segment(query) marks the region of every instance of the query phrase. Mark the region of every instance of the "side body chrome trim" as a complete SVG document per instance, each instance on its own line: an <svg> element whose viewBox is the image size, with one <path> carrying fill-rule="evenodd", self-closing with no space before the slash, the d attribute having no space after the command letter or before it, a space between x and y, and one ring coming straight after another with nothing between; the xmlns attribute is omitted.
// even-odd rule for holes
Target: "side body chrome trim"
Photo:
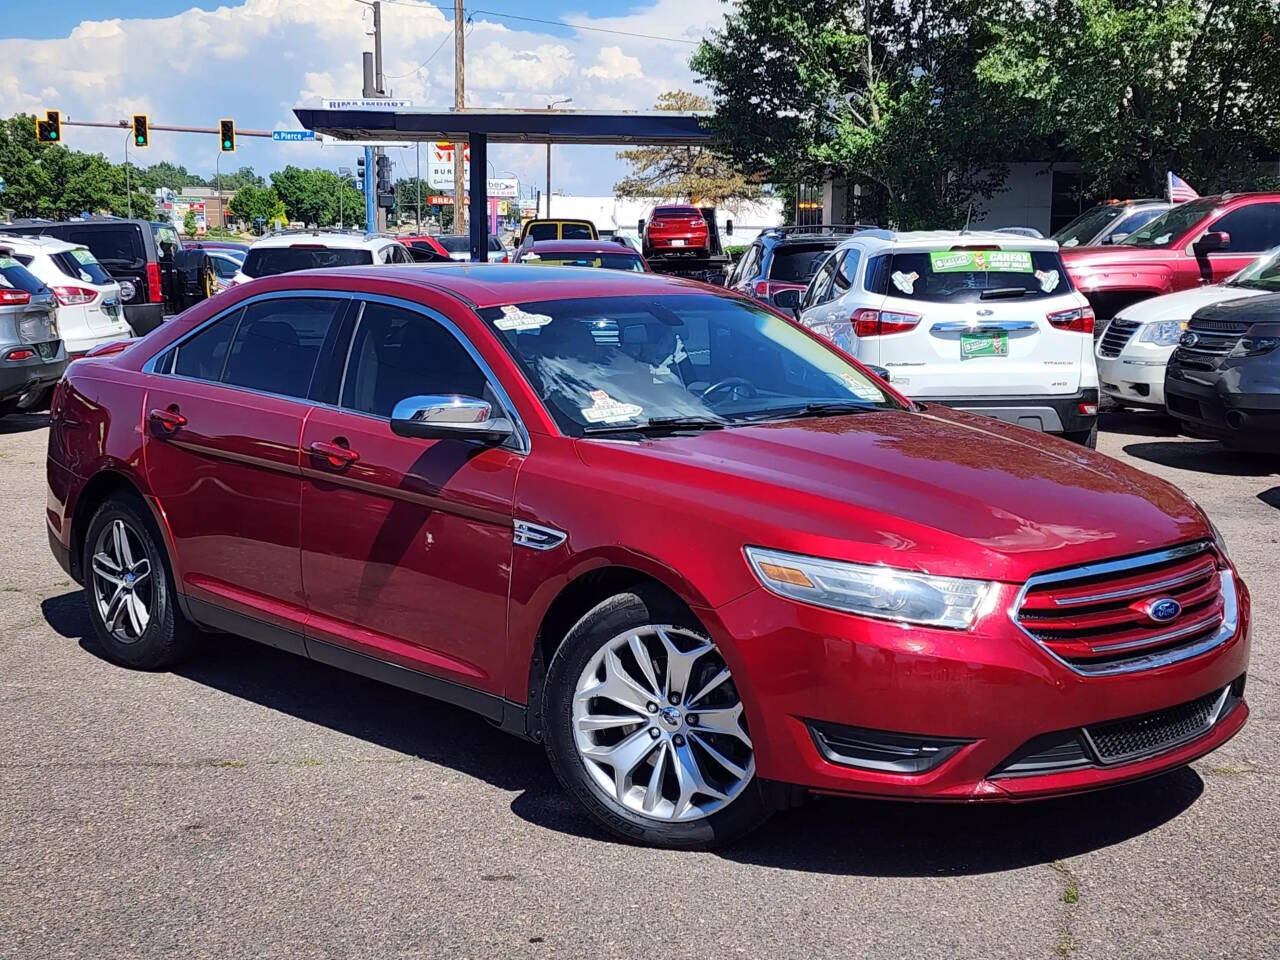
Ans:
<svg viewBox="0 0 1280 960"><path fill-rule="evenodd" d="M1093 677L1123 674L1159 668L1198 656L1219 646L1235 635L1239 626L1237 595L1233 574L1226 568L1219 569L1220 593L1223 600L1223 620L1218 630L1211 636L1191 645L1114 662L1094 665L1072 663L1062 658L1024 626L1017 617L1029 590L1036 586L1120 572L1130 572L1172 560L1194 555L1210 549L1211 543L1203 541L1126 559L1085 565L1033 576L1020 589L1007 613L1012 623L1054 660L1079 675Z"/></svg>
<svg viewBox="0 0 1280 960"><path fill-rule="evenodd" d="M526 521L516 520L514 524L514 530L513 541L516 545L542 551L551 550L565 542L568 536L566 532Z"/></svg>

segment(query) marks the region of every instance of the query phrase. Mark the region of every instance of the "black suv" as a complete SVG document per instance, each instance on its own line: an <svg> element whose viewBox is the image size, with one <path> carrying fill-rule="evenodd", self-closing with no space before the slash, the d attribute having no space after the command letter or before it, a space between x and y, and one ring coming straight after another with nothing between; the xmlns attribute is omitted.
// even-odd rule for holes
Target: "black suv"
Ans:
<svg viewBox="0 0 1280 960"><path fill-rule="evenodd" d="M0 231L17 234L50 236L86 246L114 279L121 281L125 318L139 337L160 325L165 315L177 313L213 293L213 270L204 251L184 249L178 234L171 223L109 217L100 217L59 222L44 220L26 220L0 225Z"/></svg>
<svg viewBox="0 0 1280 960"><path fill-rule="evenodd" d="M725 285L730 289L745 293L772 304L776 295L783 290L803 291L828 255L844 240L854 233L874 228L870 225L855 224L851 225L816 225L768 228L747 249L731 270Z"/></svg>
<svg viewBox="0 0 1280 960"><path fill-rule="evenodd" d="M1182 421L1193 433L1215 437L1230 447L1280 454L1280 293L1211 305L1195 311L1165 370L1165 394L1168 413Z"/></svg>

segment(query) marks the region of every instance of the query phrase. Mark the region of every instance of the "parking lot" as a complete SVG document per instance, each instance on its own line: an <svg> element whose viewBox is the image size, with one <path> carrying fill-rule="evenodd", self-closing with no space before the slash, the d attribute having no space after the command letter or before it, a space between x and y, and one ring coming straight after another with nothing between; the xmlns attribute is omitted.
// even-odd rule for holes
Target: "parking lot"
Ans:
<svg viewBox="0 0 1280 960"><path fill-rule="evenodd" d="M746 842L716 854L684 854L624 846L601 835L560 791L539 748L499 733L469 713L244 641L219 638L212 653L171 673L137 674L99 658L80 592L49 556L44 528L44 417L20 414L0 421L0 484L9 530L0 586L0 815L0 956L91 957L782 956L1275 958L1280 952L1280 832L1276 827L1278 771L1280 476L1277 463L1226 452L1215 443L1182 437L1159 415L1109 414L1098 447L1178 485L1203 505L1224 535L1254 597L1254 649L1247 690L1253 716L1241 736L1188 769L1110 792L1039 804L964 808L826 799L779 816Z"/></svg>

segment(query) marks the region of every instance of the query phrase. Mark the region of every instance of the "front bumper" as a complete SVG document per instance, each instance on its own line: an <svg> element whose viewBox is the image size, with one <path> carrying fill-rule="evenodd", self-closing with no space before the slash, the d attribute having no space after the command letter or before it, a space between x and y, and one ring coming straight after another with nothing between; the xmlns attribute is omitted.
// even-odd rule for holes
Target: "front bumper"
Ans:
<svg viewBox="0 0 1280 960"><path fill-rule="evenodd" d="M935 630L858 617L786 600L759 589L705 615L709 629L724 653L745 704L759 775L819 792L923 800L1014 800L1084 791L1150 776L1185 764L1225 743L1244 725L1249 709L1241 698L1203 734L1160 753L1129 762L1009 776L1000 767L1035 738L1166 710L1242 682L1248 659L1249 595L1238 583L1239 626L1234 636L1205 654L1154 670L1101 677L1084 677L1055 660L1011 623L1006 610L1016 591L1006 584L997 606L970 631ZM919 736L956 744L936 766L918 774L852 767L832 759L833 749L814 734L814 724Z"/></svg>
<svg viewBox="0 0 1280 960"><path fill-rule="evenodd" d="M1073 394L1057 395L938 397L924 397L912 398L925 403L933 403L985 416L1043 432L1054 433L1071 433L1089 431L1097 422L1098 389L1086 388ZM1085 413L1080 410L1082 404L1092 406L1094 413Z"/></svg>
<svg viewBox="0 0 1280 960"><path fill-rule="evenodd" d="M1174 347L1153 347L1144 344L1140 350L1132 343L1116 357L1095 356L1102 393L1126 404L1163 408L1165 402L1164 387L1165 368Z"/></svg>
<svg viewBox="0 0 1280 960"><path fill-rule="evenodd" d="M44 359L37 354L25 360L12 361L0 359L0 400L9 400L37 393L58 382L65 370L68 362L66 350L62 342L58 341L57 351L49 360ZM14 350L24 345L12 345Z"/></svg>
<svg viewBox="0 0 1280 960"><path fill-rule="evenodd" d="M1280 391L1248 392L1249 380L1242 376L1238 366L1217 370L1187 370L1174 358L1166 368L1164 388L1166 407L1169 414L1193 427L1197 433L1219 439L1232 446L1264 452L1280 452ZM1258 387L1268 383L1274 387L1274 382L1265 376L1254 378Z"/></svg>

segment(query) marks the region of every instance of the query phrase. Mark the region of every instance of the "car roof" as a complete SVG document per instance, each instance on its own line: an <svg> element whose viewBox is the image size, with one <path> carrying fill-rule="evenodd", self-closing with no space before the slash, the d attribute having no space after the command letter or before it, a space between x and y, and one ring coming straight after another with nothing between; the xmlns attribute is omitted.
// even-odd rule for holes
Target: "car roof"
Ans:
<svg viewBox="0 0 1280 960"><path fill-rule="evenodd" d="M371 292L382 283L419 285L424 289L450 293L478 309L509 304L558 299L575 299L612 296L654 296L697 293L727 296L736 296L687 279L657 274L598 269L587 267L568 267L551 270L536 265L453 262L449 264L398 265L392 268L361 266L292 272L267 279L280 282L281 287L315 288L317 279L327 278L352 280Z"/></svg>
<svg viewBox="0 0 1280 960"><path fill-rule="evenodd" d="M314 246L318 245L331 248L362 249L379 246L389 242L398 242L395 238L382 235L369 235L334 232L311 232L302 231L273 234L257 239L249 249L268 248L284 248L296 246Z"/></svg>
<svg viewBox="0 0 1280 960"><path fill-rule="evenodd" d="M20 250L25 253L38 252L49 254L60 253L79 248L84 248L83 244L70 242L53 236L41 235L31 235L7 234L0 230L0 245L14 250Z"/></svg>
<svg viewBox="0 0 1280 960"><path fill-rule="evenodd" d="M993 246L998 248L1034 251L1057 251L1059 247L1057 241L1047 238L1036 238L1015 234L987 231L921 230L892 233L883 231L867 232L849 238L841 243L842 248L856 241L872 241L881 247L905 250L944 250L952 247Z"/></svg>
<svg viewBox="0 0 1280 960"><path fill-rule="evenodd" d="M585 240L547 240L535 241L529 249L535 253L622 253L635 257L639 256L634 247L614 240Z"/></svg>

